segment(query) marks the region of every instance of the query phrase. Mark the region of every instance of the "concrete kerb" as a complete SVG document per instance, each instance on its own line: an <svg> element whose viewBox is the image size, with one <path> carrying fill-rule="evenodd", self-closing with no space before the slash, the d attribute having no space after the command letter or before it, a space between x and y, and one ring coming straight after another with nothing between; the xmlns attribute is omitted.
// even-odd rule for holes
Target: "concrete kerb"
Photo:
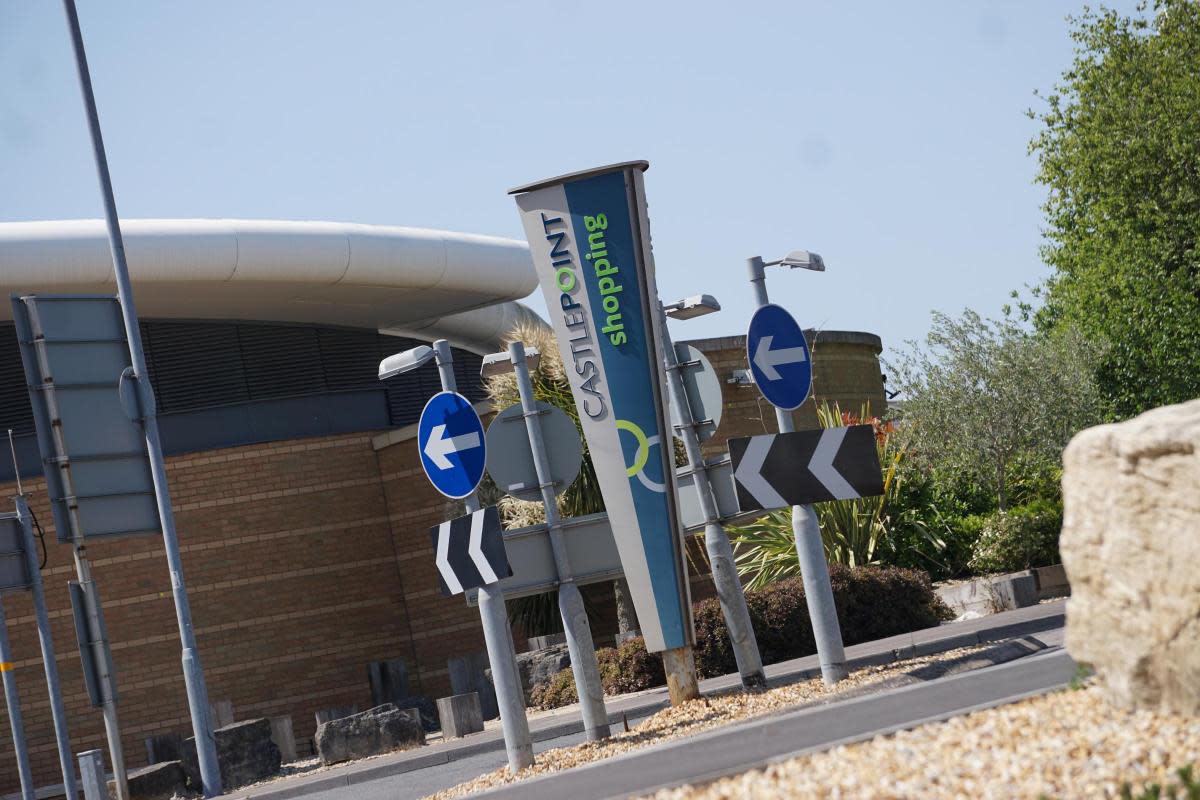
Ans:
<svg viewBox="0 0 1200 800"><path fill-rule="evenodd" d="M847 664L851 670L1024 636L1063 626L1065 601L1057 601L913 632L846 648ZM497 727L452 742L429 746L437 752L411 751L369 759L309 776L301 775L222 796L228 800L284 800L406 773L493 751L503 751L504 741ZM608 700L609 723L615 726L626 716L646 716L670 705L665 687ZM575 706L568 706L542 718L530 718L531 739L536 742L577 734L584 729ZM769 688L821 676L818 658L814 655L765 667ZM740 686L736 673L701 681L702 694Z"/></svg>

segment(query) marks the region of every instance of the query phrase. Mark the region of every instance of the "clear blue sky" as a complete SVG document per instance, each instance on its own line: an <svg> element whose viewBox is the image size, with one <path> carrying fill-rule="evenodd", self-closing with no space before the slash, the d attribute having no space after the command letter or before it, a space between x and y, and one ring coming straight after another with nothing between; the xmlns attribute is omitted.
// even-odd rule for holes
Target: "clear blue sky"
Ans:
<svg viewBox="0 0 1200 800"><path fill-rule="evenodd" d="M566 171L637 158L650 160L647 187L661 294L665 300L704 291L719 297L723 312L673 327L677 339L741 333L752 310L743 259L805 247L825 256L828 273L771 271L770 293L805 325L877 332L889 348L926 333L930 310L998 312L1009 291L1047 276L1038 254L1043 190L1032 183L1035 167L1026 147L1037 126L1024 116L1036 88L1050 89L1071 59L1066 19L1082 2L678 2L236 2L160 3L78 0L120 211L123 217L227 217L346 221L433 227L522 238L509 187ZM55 2L0 1L0 220L95 217L102 214L61 6Z"/></svg>

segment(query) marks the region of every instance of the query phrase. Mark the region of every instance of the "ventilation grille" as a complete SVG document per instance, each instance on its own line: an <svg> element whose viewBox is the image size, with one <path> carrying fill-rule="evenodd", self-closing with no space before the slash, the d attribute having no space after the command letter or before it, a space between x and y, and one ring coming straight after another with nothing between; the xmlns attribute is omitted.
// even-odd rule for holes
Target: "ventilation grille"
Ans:
<svg viewBox="0 0 1200 800"><path fill-rule="evenodd" d="M141 324L145 355L160 414L167 414L248 403L266 399L325 395L341 392L377 389L383 391L391 426L403 426L415 422L429 397L441 390L436 367L431 362L417 371L379 382L376 375L380 359L422 343L416 340L383 335L372 331L289 325L178 322L150 322ZM0 324L0 434L10 426L17 435L33 433L33 421L14 326ZM479 375L481 357L455 348L455 371L460 392L474 402L484 397Z"/></svg>

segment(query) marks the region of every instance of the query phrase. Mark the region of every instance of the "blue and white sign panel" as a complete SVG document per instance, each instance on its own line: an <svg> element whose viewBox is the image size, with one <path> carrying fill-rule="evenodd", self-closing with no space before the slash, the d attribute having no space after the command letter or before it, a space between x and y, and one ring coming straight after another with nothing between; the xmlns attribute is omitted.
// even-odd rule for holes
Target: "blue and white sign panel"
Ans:
<svg viewBox="0 0 1200 800"><path fill-rule="evenodd" d="M788 311L777 305L769 304L760 307L752 317L747 335L747 357L756 384L769 402L783 410L793 410L802 405L811 393L812 371L810 352L802 330Z"/></svg>
<svg viewBox="0 0 1200 800"><path fill-rule="evenodd" d="M693 636L688 587L674 483L671 430L666 414L660 320L643 180L646 162L631 162L568 175L513 190L560 349L611 524L616 545L649 652L659 652L692 644Z"/></svg>
<svg viewBox="0 0 1200 800"><path fill-rule="evenodd" d="M443 391L431 397L423 409L418 425L418 444L422 465L430 481L441 494L454 499L461 499L473 492L483 476L486 459L484 429L480 418L467 398L454 392Z"/></svg>

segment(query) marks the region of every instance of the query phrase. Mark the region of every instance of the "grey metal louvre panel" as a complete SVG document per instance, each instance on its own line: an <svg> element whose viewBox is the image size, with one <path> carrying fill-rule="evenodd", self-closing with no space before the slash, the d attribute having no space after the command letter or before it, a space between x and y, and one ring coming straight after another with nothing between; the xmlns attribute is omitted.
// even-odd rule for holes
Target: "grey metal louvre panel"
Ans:
<svg viewBox="0 0 1200 800"><path fill-rule="evenodd" d="M319 393L326 390L317 329L313 327L253 325L239 324L237 329L246 381L251 400Z"/></svg>
<svg viewBox="0 0 1200 800"><path fill-rule="evenodd" d="M354 390L368 388L379 388L378 374L379 354L379 335L372 331L350 330L330 328L317 329L320 355L326 387L331 391Z"/></svg>
<svg viewBox="0 0 1200 800"><path fill-rule="evenodd" d="M486 396L480 375L480 370L482 366L482 357L465 350L454 349L453 353L458 391L473 402L477 402Z"/></svg>
<svg viewBox="0 0 1200 800"><path fill-rule="evenodd" d="M4 434L10 427L16 436L34 433L34 419L20 358L19 347L15 328L12 324L0 325L0 434Z"/></svg>
<svg viewBox="0 0 1200 800"><path fill-rule="evenodd" d="M160 412L167 413L201 407L219 406L247 402L251 397L246 383L236 326L225 324L155 322L143 325L143 335L151 380Z"/></svg>

